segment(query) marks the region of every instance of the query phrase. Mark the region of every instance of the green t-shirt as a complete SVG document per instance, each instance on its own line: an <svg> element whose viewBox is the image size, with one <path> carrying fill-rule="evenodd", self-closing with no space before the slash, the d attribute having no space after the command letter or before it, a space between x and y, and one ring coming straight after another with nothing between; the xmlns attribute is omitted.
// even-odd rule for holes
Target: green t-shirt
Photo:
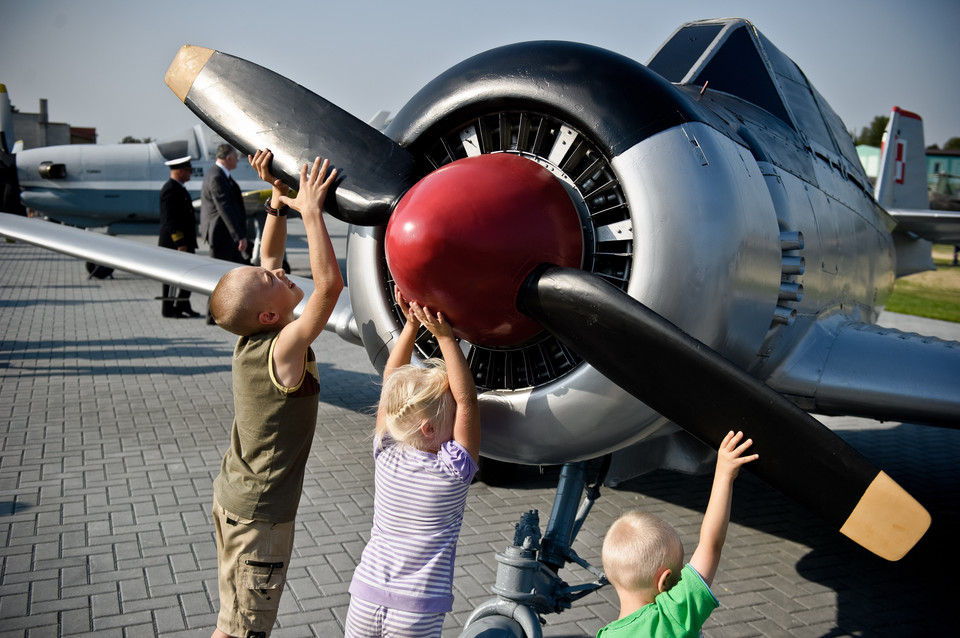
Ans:
<svg viewBox="0 0 960 638"><path fill-rule="evenodd" d="M656 596L653 602L642 607L627 617L612 622L598 632L597 638L638 638L642 637L671 638L697 637L703 624L718 604L717 599L696 570L688 564L681 570L681 579L674 587Z"/></svg>

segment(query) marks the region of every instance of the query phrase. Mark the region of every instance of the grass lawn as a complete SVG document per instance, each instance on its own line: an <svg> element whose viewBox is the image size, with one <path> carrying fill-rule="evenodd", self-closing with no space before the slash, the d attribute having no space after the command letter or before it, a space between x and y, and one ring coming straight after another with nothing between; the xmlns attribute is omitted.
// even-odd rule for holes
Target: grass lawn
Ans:
<svg viewBox="0 0 960 638"><path fill-rule="evenodd" d="M960 266L952 266L953 254L953 246L935 245L933 251L934 262L938 266L936 271L924 272L900 278L895 282L894 290L885 307L888 311L960 323Z"/></svg>

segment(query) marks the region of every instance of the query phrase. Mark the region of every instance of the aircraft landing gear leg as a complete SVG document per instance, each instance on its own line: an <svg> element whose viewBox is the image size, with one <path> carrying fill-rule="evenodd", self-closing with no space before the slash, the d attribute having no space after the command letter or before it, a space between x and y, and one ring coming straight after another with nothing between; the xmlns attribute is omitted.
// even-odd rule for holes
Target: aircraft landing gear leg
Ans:
<svg viewBox="0 0 960 638"><path fill-rule="evenodd" d="M611 458L606 456L594 486L587 486L586 477L587 462L565 464L562 468L547 530L541 541L538 513L535 509L523 514L515 529L514 544L496 555L498 566L496 583L491 590L498 596L478 606L468 619L460 638L542 638L540 614L559 613L571 607L572 602L608 584L602 572L579 557L571 546L593 503L599 496L599 488L605 477ZM556 574L567 562L577 563L598 578L594 582L571 587ZM578 510L578 503L586 491L586 496Z"/></svg>

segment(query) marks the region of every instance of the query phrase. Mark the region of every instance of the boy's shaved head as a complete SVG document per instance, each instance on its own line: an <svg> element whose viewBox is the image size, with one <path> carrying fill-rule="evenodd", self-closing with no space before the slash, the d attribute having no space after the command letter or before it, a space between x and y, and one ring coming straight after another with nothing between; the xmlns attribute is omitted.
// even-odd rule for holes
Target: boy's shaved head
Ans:
<svg viewBox="0 0 960 638"><path fill-rule="evenodd" d="M260 332L263 328L258 318L259 310L256 301L256 295L251 294L256 285L256 268L239 267L231 270L222 276L210 297L209 309L211 315L219 326L239 336L249 336Z"/></svg>

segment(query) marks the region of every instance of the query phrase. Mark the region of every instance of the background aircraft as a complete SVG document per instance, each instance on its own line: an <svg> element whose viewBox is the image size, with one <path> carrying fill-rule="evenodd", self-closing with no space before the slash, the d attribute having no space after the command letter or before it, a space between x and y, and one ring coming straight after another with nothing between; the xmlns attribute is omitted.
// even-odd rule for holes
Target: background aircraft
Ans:
<svg viewBox="0 0 960 638"><path fill-rule="evenodd" d="M80 227L115 227L119 224L148 224L149 233L159 220L159 190L170 174L164 162L189 155L193 164L192 179L184 185L193 196L198 214L201 188L206 171L216 162L216 148L225 140L202 123L162 140L138 144L78 145L61 145L22 150L16 140L9 97L4 85L0 84L0 191L6 212L15 212L22 206L52 220ZM264 202L269 192L246 161L241 161L232 175L242 189L248 217L262 215ZM381 130L389 121L389 113L380 110L368 123Z"/></svg>
<svg viewBox="0 0 960 638"><path fill-rule="evenodd" d="M392 284L453 316L482 394L485 457L503 461L566 466L547 532L531 556L533 584L509 570L504 580L541 596L505 621L500 600L478 612L475 625L519 623L526 635L537 635L536 614L556 611L583 593L556 586L558 568L571 560L587 460L613 453L607 477L611 482L654 467L700 470L727 428L745 429L762 457L750 470L882 557L896 559L912 547L930 522L922 507L804 411L956 426L960 421L960 349L954 344L873 326L897 276L930 267L929 240L945 241L960 225L956 216L930 216L926 202L921 119L895 109L876 193L870 187L844 125L795 64L746 21L731 18L683 24L644 66L606 50L565 42L521 43L484 52L448 70L417 93L382 133L279 75L241 59L198 47L184 47L167 74L168 85L200 118L244 153L266 146L275 152L274 170L295 186L300 165L318 155L331 158L342 176L327 211L351 224L347 264L349 290L327 328L364 346L375 366L382 367L401 322L391 296ZM166 256L103 237L79 240L73 232L44 233L28 221L4 216L0 231L80 257L108 250L112 265L208 294L228 265L189 255ZM405 249L404 226L433 231L438 241ZM417 344L421 357L435 353L426 333ZM449 197L459 187L467 197Z"/></svg>
<svg viewBox="0 0 960 638"><path fill-rule="evenodd" d="M199 123L187 130L159 141L137 144L88 145L84 144L50 146L23 150L16 142L9 97L5 87L0 93L0 160L3 165L4 211L16 207L13 197L18 192L22 206L52 220L80 227L109 227L122 223L149 223L151 230L159 220L159 190L171 174L164 162L189 155L193 166L192 178L185 185L198 205L204 174L215 163L217 146L225 141L207 126ZM262 182L246 161L237 166L234 177L244 192L249 215L262 212Z"/></svg>

